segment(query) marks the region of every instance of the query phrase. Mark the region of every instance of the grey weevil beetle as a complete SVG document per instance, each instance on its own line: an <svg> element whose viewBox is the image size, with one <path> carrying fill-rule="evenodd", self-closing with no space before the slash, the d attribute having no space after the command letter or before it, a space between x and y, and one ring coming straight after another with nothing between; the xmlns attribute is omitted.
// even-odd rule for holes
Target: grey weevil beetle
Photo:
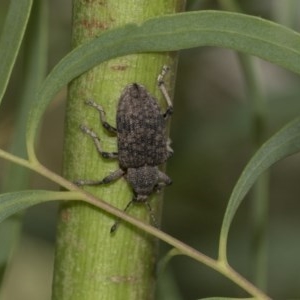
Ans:
<svg viewBox="0 0 300 300"><path fill-rule="evenodd" d="M102 157L107 158L114 158L118 159L120 168L101 180L78 180L74 182L79 186L87 185L91 186L105 184L109 183L123 176L131 186L134 194L132 199L123 210L126 211L132 203L145 203L150 213L152 220L156 224L155 219L148 198L153 193L172 183L171 179L164 173L159 170L158 166L164 163L173 153L166 134L166 122L173 112L173 106L164 84L164 77L168 71L168 67L164 66L157 79L157 83L167 103L168 107L163 114L156 100L147 90L143 85L136 83L129 84L124 89L120 97L117 110L116 121L116 128L107 123L103 107L92 100L86 101L86 104L96 109L99 112L101 124L110 132L117 135L118 147L118 152L106 152L102 150L100 140L96 133L84 125L80 126L81 130L92 138L97 150ZM119 219L111 228L111 233L115 231L119 223Z"/></svg>

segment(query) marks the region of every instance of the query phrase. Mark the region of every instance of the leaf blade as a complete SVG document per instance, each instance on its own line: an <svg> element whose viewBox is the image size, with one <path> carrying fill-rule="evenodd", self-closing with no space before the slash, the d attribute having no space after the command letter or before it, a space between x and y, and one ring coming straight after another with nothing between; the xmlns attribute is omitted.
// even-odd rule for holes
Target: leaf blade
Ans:
<svg viewBox="0 0 300 300"><path fill-rule="evenodd" d="M74 192L61 192L42 190L25 190L23 191L5 193L0 195L0 222L12 215L31 206L48 201L57 200L79 200L83 198L80 197L80 193Z"/></svg>
<svg viewBox="0 0 300 300"><path fill-rule="evenodd" d="M106 31L98 37L78 47L68 54L51 72L40 89L28 122L27 137L28 152L30 157L35 158L33 146L39 122L44 111L51 100L60 89L82 73L108 59L133 53L165 51L173 51L202 46L216 46L229 48L257 56L300 74L300 35L296 32L275 23L255 17L235 13L211 11L200 11L166 15L150 19L139 25L129 24L122 27Z"/></svg>
<svg viewBox="0 0 300 300"><path fill-rule="evenodd" d="M227 261L227 245L229 230L234 216L238 208L246 195L258 177L272 165L282 159L300 151L300 118L297 118L284 127L261 146L246 166L233 189L225 213L221 229L219 244L219 259L223 261Z"/></svg>
<svg viewBox="0 0 300 300"><path fill-rule="evenodd" d="M0 104L4 94L16 59L19 50L24 34L29 17L33 1L31 0L17 1L19 0L12 0L9 9L8 13L0 39L0 55L1 59L0 78Z"/></svg>

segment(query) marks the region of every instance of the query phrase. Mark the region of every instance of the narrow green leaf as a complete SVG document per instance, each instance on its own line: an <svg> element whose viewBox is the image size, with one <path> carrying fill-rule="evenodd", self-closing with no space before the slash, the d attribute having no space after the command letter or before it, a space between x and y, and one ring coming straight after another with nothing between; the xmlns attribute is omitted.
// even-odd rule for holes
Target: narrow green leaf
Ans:
<svg viewBox="0 0 300 300"><path fill-rule="evenodd" d="M2 194L0 196L0 222L1 222L8 217L29 207L34 205L48 201L55 200L80 200L81 198L79 193L73 192L58 192L42 190L28 190L24 191L14 192Z"/></svg>
<svg viewBox="0 0 300 300"><path fill-rule="evenodd" d="M23 81L20 87L20 98L18 102L16 122L14 128L14 132L10 148L10 152L21 157L26 157L26 126L29 110L36 94L38 88L45 77L47 60L47 55L48 3L42 0L34 2L31 12L25 35L23 39L23 50L24 65L22 69L22 75ZM0 224L0 244L5 246L0 247L0 283L4 273L6 264L8 263L21 232L22 220L22 214L18 214L6 220ZM0 189L5 192L21 190L28 188L29 174L29 169L20 166L16 164L9 164L6 169L4 178L0 184Z"/></svg>
<svg viewBox="0 0 300 300"><path fill-rule="evenodd" d="M158 264L157 271L158 276L160 276L165 270L169 262L173 257L178 255L182 255L182 254L178 249L174 248L170 249L165 256L160 260Z"/></svg>
<svg viewBox="0 0 300 300"><path fill-rule="evenodd" d="M23 50L24 64L22 72L23 81L20 87L21 95L19 100L19 104L17 108L17 115L12 142L10 149L11 153L21 157L26 157L26 124L28 117L28 115L38 88L45 77L46 73L47 57L48 21L48 3L44 1L35 1L31 13L23 43ZM21 190L27 188L29 178L28 174L29 170L21 167L15 164L8 165L8 168L5 177L0 185L3 191L7 192L10 191ZM12 182L11 178L15 178Z"/></svg>
<svg viewBox="0 0 300 300"><path fill-rule="evenodd" d="M224 216L220 237L219 258L225 261L227 260L226 250L229 230L234 216L243 199L254 183L259 176L272 165L278 161L292 154L299 152L300 148L300 118L298 118L290 123L264 143L248 163L242 173L233 190Z"/></svg>
<svg viewBox="0 0 300 300"><path fill-rule="evenodd" d="M16 245L16 237L21 231L21 223L18 217L14 218L14 216L3 221L0 225L0 239L1 243L0 252L0 285L1 285L5 274L6 268L8 261L11 256L12 252L12 245Z"/></svg>
<svg viewBox="0 0 300 300"><path fill-rule="evenodd" d="M296 32L275 23L255 17L241 14L215 11L201 11L166 15L150 19L139 25L131 24L115 29L106 31L97 38L88 42L69 53L51 72L39 91L28 123L27 140L28 150L30 157L34 158L34 151L33 146L35 137L40 119L50 101L59 90L77 76L106 60L116 57L132 53L166 51L173 51L201 46L216 46L229 48L257 56L291 70L300 73L300 35Z"/></svg>
<svg viewBox="0 0 300 300"><path fill-rule="evenodd" d="M32 0L11 0L9 9L2 32L0 39L0 55L1 59L0 78L0 104L4 94L11 74L12 70L14 64L22 41L32 6Z"/></svg>

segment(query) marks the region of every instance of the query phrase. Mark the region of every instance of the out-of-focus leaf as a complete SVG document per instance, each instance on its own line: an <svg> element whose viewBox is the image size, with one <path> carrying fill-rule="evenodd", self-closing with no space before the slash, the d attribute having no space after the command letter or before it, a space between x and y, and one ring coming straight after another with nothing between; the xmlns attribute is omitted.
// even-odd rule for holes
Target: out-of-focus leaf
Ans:
<svg viewBox="0 0 300 300"><path fill-rule="evenodd" d="M59 192L43 190L25 190L27 191L22 191L0 194L0 222L6 218L18 212L34 205L48 201L57 200L79 200L83 197L78 193L74 192Z"/></svg>
<svg viewBox="0 0 300 300"><path fill-rule="evenodd" d="M234 216L239 206L247 193L261 174L276 162L290 155L299 152L300 148L300 118L298 118L290 123L264 143L249 162L243 171L233 190L229 200L223 221L220 237L219 257L223 260L227 260L226 250L229 230Z"/></svg>
<svg viewBox="0 0 300 300"><path fill-rule="evenodd" d="M0 37L0 56L1 60L0 75L0 104L4 95L11 73L13 67L21 44L28 20L33 0L11 0L9 10L7 15L2 33Z"/></svg>

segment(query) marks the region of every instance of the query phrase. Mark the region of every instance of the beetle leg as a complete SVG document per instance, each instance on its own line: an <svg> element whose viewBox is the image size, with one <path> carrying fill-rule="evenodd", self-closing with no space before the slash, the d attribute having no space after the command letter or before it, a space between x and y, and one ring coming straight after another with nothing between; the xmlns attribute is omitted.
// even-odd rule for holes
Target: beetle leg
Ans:
<svg viewBox="0 0 300 300"><path fill-rule="evenodd" d="M99 112L100 120L104 128L110 132L115 134L117 133L117 129L109 124L106 120L105 112L102 107L102 106L98 104L92 100L88 100L87 99L86 104L94 108Z"/></svg>
<svg viewBox="0 0 300 300"><path fill-rule="evenodd" d="M122 219L118 218L113 225L110 230L111 235L113 233L117 230L117 229L121 221L121 220ZM125 213L128 209L133 203L134 201L134 197L130 202L129 201L124 209L124 211Z"/></svg>
<svg viewBox="0 0 300 300"><path fill-rule="evenodd" d="M171 147L171 144L172 142L170 138L168 138L167 142L167 146L168 158L172 157L174 153L174 151Z"/></svg>
<svg viewBox="0 0 300 300"><path fill-rule="evenodd" d="M159 170L158 178L158 182L155 186L154 190L158 192L160 192L162 189L163 188L168 185L172 184L172 180L164 173L160 171Z"/></svg>
<svg viewBox="0 0 300 300"><path fill-rule="evenodd" d="M167 91L165 86L164 79L165 76L169 70L169 67L165 65L164 65L161 72L158 77L157 80L157 82L158 86L162 93L166 101L168 106L166 111L163 115L164 118L167 119L172 115L173 111L173 105L170 97Z"/></svg>
<svg viewBox="0 0 300 300"><path fill-rule="evenodd" d="M86 186L84 185L93 186L98 185L107 184L118 179L123 176L125 172L121 169L118 169L107 176L101 180L80 180L74 181L75 184L79 186Z"/></svg>
<svg viewBox="0 0 300 300"><path fill-rule="evenodd" d="M97 150L102 157L105 158L111 158L109 159L117 158L118 156L118 152L107 152L103 151L101 145L100 140L96 133L95 132L84 125L81 125L80 128L84 133L90 136L93 140Z"/></svg>

